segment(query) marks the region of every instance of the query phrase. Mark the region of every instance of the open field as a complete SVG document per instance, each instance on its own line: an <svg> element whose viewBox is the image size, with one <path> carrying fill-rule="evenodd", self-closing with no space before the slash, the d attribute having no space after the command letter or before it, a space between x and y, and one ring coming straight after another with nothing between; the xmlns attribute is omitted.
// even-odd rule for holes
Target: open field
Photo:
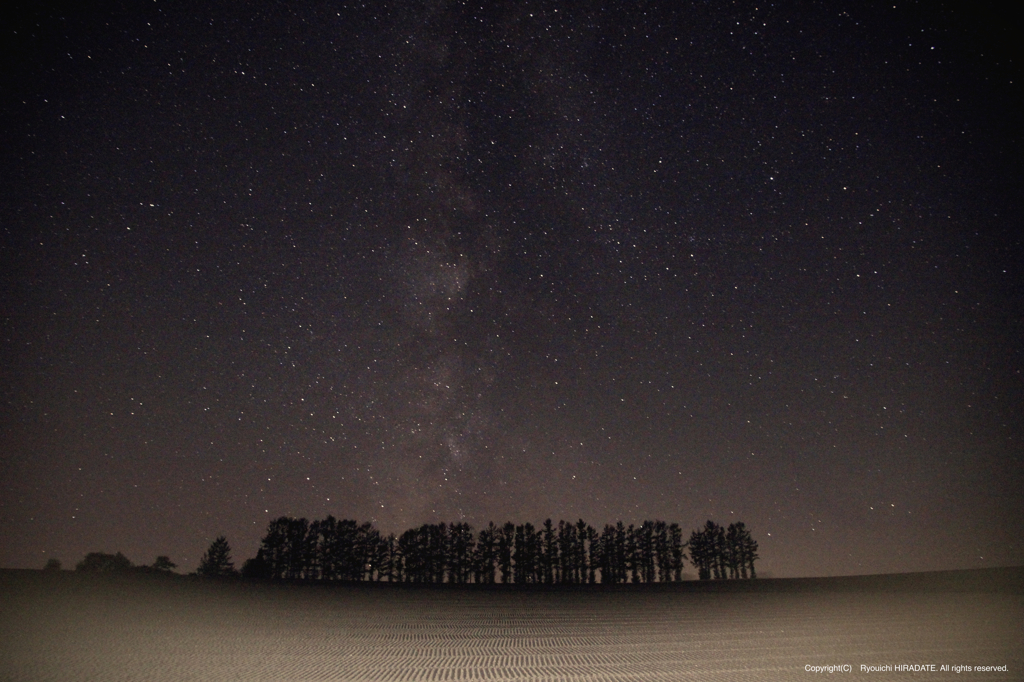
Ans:
<svg viewBox="0 0 1024 682"><path fill-rule="evenodd" d="M205 582L174 576L89 576L63 572L0 570L0 680L409 680L807 680L830 674L809 672L804 667L849 664L853 672L840 676L877 680L1024 680L1024 569L1005 569L902 576L680 584L522 590L388 585L287 585ZM861 665L936 664L937 672L860 672ZM941 672L942 664L1007 666L1006 672Z"/></svg>

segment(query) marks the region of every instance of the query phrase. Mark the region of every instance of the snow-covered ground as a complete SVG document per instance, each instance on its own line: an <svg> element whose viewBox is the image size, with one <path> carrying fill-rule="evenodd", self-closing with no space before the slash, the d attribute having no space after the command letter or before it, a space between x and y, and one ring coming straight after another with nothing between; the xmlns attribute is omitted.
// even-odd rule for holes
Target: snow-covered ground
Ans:
<svg viewBox="0 0 1024 682"><path fill-rule="evenodd" d="M880 588L833 589L826 583L761 581L756 591L696 588L532 591L425 588L216 584L152 577L116 581L73 575L44 576L41 572L0 571L0 680L277 680L806 680L837 675L876 680L1024 679L1024 597L1019 590L960 591ZM862 672L860 666L906 665L936 665L936 672ZM941 665L1007 666L1006 672L941 671ZM849 674L816 672L812 666L852 666Z"/></svg>

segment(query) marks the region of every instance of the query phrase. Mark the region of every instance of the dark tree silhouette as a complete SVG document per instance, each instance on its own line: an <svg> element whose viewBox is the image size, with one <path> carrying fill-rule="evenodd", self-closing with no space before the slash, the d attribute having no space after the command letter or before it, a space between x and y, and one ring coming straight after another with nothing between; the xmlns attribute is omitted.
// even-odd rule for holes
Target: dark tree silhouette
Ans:
<svg viewBox="0 0 1024 682"><path fill-rule="evenodd" d="M298 519L289 519L286 528L286 540L285 551L287 566L286 577L290 579L304 579L312 570L314 546L313 539L309 532L309 521L303 517Z"/></svg>
<svg viewBox="0 0 1024 682"><path fill-rule="evenodd" d="M678 524L672 523L669 527L669 553L671 564L670 563L674 581L682 581L682 570L685 558L684 547L682 540L682 529Z"/></svg>
<svg viewBox="0 0 1024 682"><path fill-rule="evenodd" d="M758 544L752 538L749 531L743 522L737 522L729 526L726 536L729 552L729 559L730 577L743 579L756 578L756 572L754 568L754 561L759 558L757 554Z"/></svg>
<svg viewBox="0 0 1024 682"><path fill-rule="evenodd" d="M382 537L377 541L374 556L373 562L376 568L376 573L375 580L392 582L397 580L397 565L398 561L397 540L393 534L390 534L386 537Z"/></svg>
<svg viewBox="0 0 1024 682"><path fill-rule="evenodd" d="M427 531L428 543L429 581L435 583L443 583L448 569L447 562L449 545L448 528L445 523L427 525Z"/></svg>
<svg viewBox="0 0 1024 682"><path fill-rule="evenodd" d="M502 527L498 536L498 562L502 583L511 583L513 579L512 570L512 560L515 537L515 526L510 522L506 522Z"/></svg>
<svg viewBox="0 0 1024 682"><path fill-rule="evenodd" d="M654 537L654 522L645 520L635 532L637 555L638 573L642 582L650 583L655 581L656 569L656 559Z"/></svg>
<svg viewBox="0 0 1024 682"><path fill-rule="evenodd" d="M627 529L625 550L626 556L626 561L631 577L631 581L633 584L640 582L641 562L638 533L633 524L630 524Z"/></svg>
<svg viewBox="0 0 1024 682"><path fill-rule="evenodd" d="M698 578L701 580L709 580L711 577L711 568L712 562L711 549L708 544L707 537L703 530L692 531L688 544L691 562L698 569ZM708 521L709 524L713 522Z"/></svg>
<svg viewBox="0 0 1024 682"><path fill-rule="evenodd" d="M660 582L667 582L671 580L671 562L669 548L669 542L667 526L665 522L659 520L654 522L652 527L654 556L657 569L657 580Z"/></svg>
<svg viewBox="0 0 1024 682"><path fill-rule="evenodd" d="M257 552L256 556L245 561L241 570L241 576L245 578L266 579L274 577L269 563L265 560L262 547Z"/></svg>
<svg viewBox="0 0 1024 682"><path fill-rule="evenodd" d="M247 577L282 579L411 582L462 584L472 582L483 584L499 582L518 584L654 583L680 580L688 546L702 579L752 576L757 546L741 523L731 525L728 533L711 520L684 545L679 524L647 520L638 525L605 525L601 534L582 519L572 522L546 520L540 530L528 522L518 526L509 521L498 528L492 521L476 536L469 523L427 524L385 537L371 524L329 517L315 521L281 517L270 522L255 558L246 561L241 574Z"/></svg>
<svg viewBox="0 0 1024 682"><path fill-rule="evenodd" d="M199 576L210 577L227 577L237 575L230 557L230 549L226 536L220 536L213 541L201 560L196 572Z"/></svg>
<svg viewBox="0 0 1024 682"><path fill-rule="evenodd" d="M575 526L576 552L576 558L574 570L576 574L576 582L579 584L590 582L589 577L591 564L590 557L591 548L588 544L593 531L592 527L582 519L579 518Z"/></svg>
<svg viewBox="0 0 1024 682"><path fill-rule="evenodd" d="M594 527L587 525L585 529L585 539L587 543L589 556L587 562L589 569L587 580L588 584L595 584L597 581L597 572L600 565L599 561L599 535Z"/></svg>
<svg viewBox="0 0 1024 682"><path fill-rule="evenodd" d="M693 532L688 543L691 561L698 569L698 576L701 580L720 579L752 578L756 576L753 562L758 558L756 553L757 545L742 522L731 524L726 530L709 519L702 530Z"/></svg>
<svg viewBox="0 0 1024 682"><path fill-rule="evenodd" d="M151 567L154 570L159 571L170 572L178 566L171 561L169 557L165 555L159 555L154 561Z"/></svg>
<svg viewBox="0 0 1024 682"><path fill-rule="evenodd" d="M321 580L337 580L337 568L331 546L336 530L337 522L333 515L328 515L324 520L316 520L310 523L308 532L314 546L313 555L313 566L308 571L315 578Z"/></svg>
<svg viewBox="0 0 1024 682"><path fill-rule="evenodd" d="M596 557L599 562L601 573L601 584L611 584L616 582L616 576L614 568L614 557L615 529L613 525L606 524L600 536L596 553Z"/></svg>
<svg viewBox="0 0 1024 682"><path fill-rule="evenodd" d="M421 545L421 534L419 529L408 529L400 536L398 542L399 560L398 573L401 580L409 582L423 582L423 565Z"/></svg>
<svg viewBox="0 0 1024 682"><path fill-rule="evenodd" d="M539 581L540 571L539 564L540 560L539 551L541 543L533 524L527 523L516 527L515 546L515 582L521 584L535 583Z"/></svg>
<svg viewBox="0 0 1024 682"><path fill-rule="evenodd" d="M475 541L472 527L467 523L450 524L448 531L449 539L449 582L459 584L468 583L473 573L473 560L475 545Z"/></svg>
<svg viewBox="0 0 1024 682"><path fill-rule="evenodd" d="M555 581L555 568L558 562L558 553L555 533L552 520L549 518L545 520L541 532L541 545L539 565L542 577L542 582L546 584L553 584Z"/></svg>
<svg viewBox="0 0 1024 682"><path fill-rule="evenodd" d="M75 570L82 572L93 572L102 573L127 571L133 568L132 562L120 552L112 555L99 552L93 552L86 555L84 559L77 564Z"/></svg>
<svg viewBox="0 0 1024 682"><path fill-rule="evenodd" d="M281 579L286 577L288 571L287 548L288 534L287 530L290 522L289 517L281 517L270 522L266 533L261 543L260 553L267 568L268 577L275 579Z"/></svg>
<svg viewBox="0 0 1024 682"><path fill-rule="evenodd" d="M46 563L43 570L48 571L60 571L62 566L60 560L55 558L49 558Z"/></svg>
<svg viewBox="0 0 1024 682"><path fill-rule="evenodd" d="M495 572L497 557L498 530L493 522L489 522L488 527L481 530L477 540L474 555L474 561L477 583L491 584L495 583Z"/></svg>
<svg viewBox="0 0 1024 682"><path fill-rule="evenodd" d="M563 583L574 583L575 552L575 526L560 519L558 526L558 539L559 561L556 577L556 582Z"/></svg>

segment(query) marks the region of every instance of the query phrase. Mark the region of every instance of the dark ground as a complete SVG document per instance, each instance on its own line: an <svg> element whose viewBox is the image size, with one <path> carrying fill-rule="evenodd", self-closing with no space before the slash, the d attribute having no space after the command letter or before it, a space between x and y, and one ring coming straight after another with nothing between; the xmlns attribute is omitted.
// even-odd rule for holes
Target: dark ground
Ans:
<svg viewBox="0 0 1024 682"><path fill-rule="evenodd" d="M517 589L505 586L309 585L206 581L174 575L91 575L0 569L0 680L777 680L814 678L805 666L851 665L850 676L880 680L1024 679L1024 568L812 579L778 579L605 587ZM936 672L861 672L860 665L935 664ZM942 665L1007 666L1005 672L941 671Z"/></svg>

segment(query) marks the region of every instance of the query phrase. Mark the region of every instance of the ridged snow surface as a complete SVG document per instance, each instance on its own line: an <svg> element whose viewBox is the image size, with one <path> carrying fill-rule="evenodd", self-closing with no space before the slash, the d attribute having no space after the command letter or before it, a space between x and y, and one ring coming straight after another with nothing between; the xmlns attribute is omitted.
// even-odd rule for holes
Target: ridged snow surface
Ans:
<svg viewBox="0 0 1024 682"><path fill-rule="evenodd" d="M878 680L1024 679L1024 598L1021 594L811 591L705 592L680 590L556 591L519 592L496 590L206 584L177 580L100 581L7 579L0 583L0 679L13 681L354 680L563 680L567 682L637 680L807 680L835 675L808 672L804 666L852 665L852 673L839 677ZM1008 665L1006 673L860 673L859 665L904 664Z"/></svg>

